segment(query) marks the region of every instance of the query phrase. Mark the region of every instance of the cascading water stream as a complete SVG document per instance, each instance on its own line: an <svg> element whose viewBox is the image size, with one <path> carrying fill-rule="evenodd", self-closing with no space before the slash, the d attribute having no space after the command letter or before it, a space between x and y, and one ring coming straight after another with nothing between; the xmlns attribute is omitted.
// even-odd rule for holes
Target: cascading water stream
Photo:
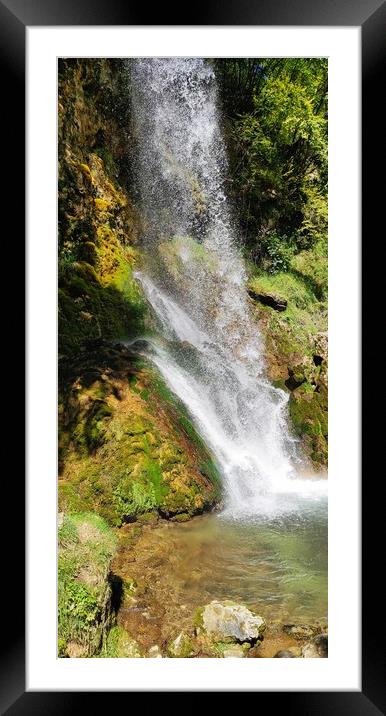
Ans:
<svg viewBox="0 0 386 716"><path fill-rule="evenodd" d="M251 315L245 288L246 277L243 261L237 249L237 234L223 187L226 174L226 157L217 108L217 93L214 72L209 62L201 59L151 59L134 60L132 71L134 118L139 160L136 168L145 226L144 241L147 260L144 270L137 274L159 326L159 337L149 338L145 352L158 368L171 388L187 407L199 431L214 454L223 477L227 512L234 516L286 513L312 503L326 493L326 480L298 478L297 474L304 466L296 441L289 431L286 417L288 395L270 384L265 377L261 336Z"/></svg>

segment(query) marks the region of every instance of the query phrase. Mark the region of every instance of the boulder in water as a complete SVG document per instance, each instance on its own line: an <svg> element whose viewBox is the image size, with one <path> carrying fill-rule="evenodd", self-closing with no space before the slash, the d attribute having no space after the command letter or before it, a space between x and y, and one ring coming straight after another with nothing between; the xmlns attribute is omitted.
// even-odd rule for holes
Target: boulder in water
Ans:
<svg viewBox="0 0 386 716"><path fill-rule="evenodd" d="M261 637L266 626L265 621L262 617L253 613L245 606L229 601L221 602L217 601L213 601L204 607L200 615L200 624L205 634L214 642L237 643L241 643L248 642L252 644L256 643Z"/></svg>

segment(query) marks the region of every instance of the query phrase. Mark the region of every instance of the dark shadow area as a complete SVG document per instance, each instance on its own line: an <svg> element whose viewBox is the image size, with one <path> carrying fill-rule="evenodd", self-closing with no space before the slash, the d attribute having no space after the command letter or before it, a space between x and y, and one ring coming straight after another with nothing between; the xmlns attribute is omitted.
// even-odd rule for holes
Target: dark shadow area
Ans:
<svg viewBox="0 0 386 716"><path fill-rule="evenodd" d="M111 589L111 605L113 613L117 613L121 606L123 599L123 580L117 575L111 572L109 573L108 579Z"/></svg>

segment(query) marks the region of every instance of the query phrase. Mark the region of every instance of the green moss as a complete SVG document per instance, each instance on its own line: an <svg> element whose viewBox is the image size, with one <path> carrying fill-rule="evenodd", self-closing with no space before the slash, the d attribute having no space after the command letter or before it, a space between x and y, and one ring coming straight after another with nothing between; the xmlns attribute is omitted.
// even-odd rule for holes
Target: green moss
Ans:
<svg viewBox="0 0 386 716"><path fill-rule="evenodd" d="M273 383L274 387L278 388L288 393L289 391L289 390L286 385L285 380L281 379L276 379L278 380L272 380L272 385Z"/></svg>
<svg viewBox="0 0 386 716"><path fill-rule="evenodd" d="M191 516L214 503L220 493L220 481L218 471L207 449L196 433L183 407L163 383L154 370L139 368L132 363L129 372L119 351L119 364L124 366L124 381L118 385L105 367L102 349L97 349L91 363L99 369L88 367L61 397L61 424L62 428L61 457L63 479L59 480L59 502L61 509L71 513L94 509L114 526L150 513L171 517L180 514Z"/></svg>
<svg viewBox="0 0 386 716"><path fill-rule="evenodd" d="M124 520L128 518L144 512L151 510L157 506L153 485L135 481L129 477L122 480L114 491L114 499L118 510Z"/></svg>
<svg viewBox="0 0 386 716"><path fill-rule="evenodd" d="M221 476L217 466L214 461L209 459L204 462L200 463L200 470L201 474L208 478L215 488L216 490L216 494L219 495L221 488Z"/></svg>
<svg viewBox="0 0 386 716"><path fill-rule="evenodd" d="M327 395L322 392L316 392L315 387L307 383L304 383L292 393L289 404L290 414L295 428L299 435L305 435L309 437L311 442L311 457L316 463L326 464L327 460L327 447L328 427L327 404Z"/></svg>
<svg viewBox="0 0 386 716"><path fill-rule="evenodd" d="M175 515L172 519L172 521L182 523L187 521L190 520L191 516L190 514L186 513L182 513Z"/></svg>
<svg viewBox="0 0 386 716"><path fill-rule="evenodd" d="M291 392L289 410L295 430L302 438L307 451L315 462L324 465L327 461L327 390L324 385L325 381L324 374L325 367L316 366L314 360L316 335L327 330L327 246L325 237L313 247L292 258L290 270L271 274L249 264L250 277L247 286L256 293L267 293L274 294L287 301L287 307L282 313L256 302L255 310L265 337L266 357L275 386Z"/></svg>
<svg viewBox="0 0 386 716"><path fill-rule="evenodd" d="M169 643L167 649L167 653L169 657L174 658L188 658L192 656L194 652L194 645L192 640L188 634L182 632L178 637Z"/></svg>
<svg viewBox="0 0 386 716"><path fill-rule="evenodd" d="M249 284L250 288L256 293L272 293L283 299L287 300L289 305L295 306L298 308L307 308L316 300L314 294L302 279L289 272L282 272L273 274L255 271L255 275L250 279Z"/></svg>
<svg viewBox="0 0 386 716"><path fill-rule="evenodd" d="M82 496L79 492L78 487L75 481L64 480L60 480L58 486L58 498L60 509L70 514L81 512L90 508L89 502L83 500Z"/></svg>
<svg viewBox="0 0 386 716"><path fill-rule="evenodd" d="M153 511L140 514L137 517L137 521L144 524L148 524L157 521L158 517L158 512L154 510Z"/></svg>
<svg viewBox="0 0 386 716"><path fill-rule="evenodd" d="M328 259L327 236L316 243L310 250L301 252L292 259L292 271L303 278L319 299L326 299L327 295L328 281Z"/></svg>
<svg viewBox="0 0 386 716"><path fill-rule="evenodd" d="M193 623L194 627L199 628L197 629L203 628L203 617L204 607L199 607L194 614L193 619Z"/></svg>
<svg viewBox="0 0 386 716"><path fill-rule="evenodd" d="M278 313L274 309L257 304L257 309L261 316L265 317L267 339L268 345L272 347L273 353L286 356L294 355L311 356L313 349L312 337L317 333L326 329L326 305L307 276L303 275L298 271L292 270L275 274L264 272L250 265L249 268L252 275L248 282L248 286L256 293L272 293L283 299L287 300L288 305L285 311Z"/></svg>
<svg viewBox="0 0 386 716"><path fill-rule="evenodd" d="M101 658L141 658L143 655L138 643L120 626L114 626L108 633L99 656Z"/></svg>
<svg viewBox="0 0 386 716"><path fill-rule="evenodd" d="M108 575L111 558L116 549L117 541L114 533L98 515L86 513L84 514L64 515L63 523L58 532L59 547L58 564L58 649L60 657L66 655L69 643L75 643L85 655L93 655L99 648L103 634L109 622L108 605L111 591L108 579Z"/></svg>
<svg viewBox="0 0 386 716"><path fill-rule="evenodd" d="M73 439L79 449L89 452L94 450L104 442L106 434L106 423L105 419L111 415L112 411L108 404L101 399L97 398L92 403L83 421L79 422L73 433Z"/></svg>
<svg viewBox="0 0 386 716"><path fill-rule="evenodd" d="M229 649L232 644L225 642L216 642L211 645L211 648L215 655L219 657L223 657L224 653L227 649Z"/></svg>
<svg viewBox="0 0 386 716"><path fill-rule="evenodd" d="M61 354L70 354L78 350L85 341L97 338L123 338L141 333L143 330L146 307L138 286L132 276L131 266L122 259L117 272L107 285L102 285L93 267L85 263L78 265L74 264L59 275L58 307L59 311L59 350ZM123 279L124 269L127 273Z"/></svg>

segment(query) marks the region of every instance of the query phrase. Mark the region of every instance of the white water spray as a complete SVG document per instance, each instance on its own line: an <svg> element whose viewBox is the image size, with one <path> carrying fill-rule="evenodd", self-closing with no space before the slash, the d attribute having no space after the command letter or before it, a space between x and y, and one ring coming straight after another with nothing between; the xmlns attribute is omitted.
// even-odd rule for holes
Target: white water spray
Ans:
<svg viewBox="0 0 386 716"><path fill-rule="evenodd" d="M159 369L170 387L186 405L199 431L212 451L222 474L226 496L226 511L234 516L289 512L305 503L302 498L316 499L325 492L325 480L296 478L302 462L287 423L287 394L269 384L264 374L262 343L256 323L251 315L245 288L246 278L244 265L237 248L237 235L223 187L226 174L226 157L217 108L217 92L214 73L209 63L201 59L137 59L133 66L133 106L139 158L137 174L146 229L144 239L149 264L138 277L158 322L160 337L149 341L146 353Z"/></svg>

